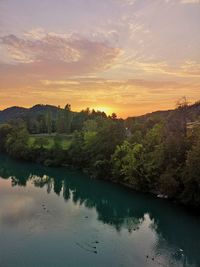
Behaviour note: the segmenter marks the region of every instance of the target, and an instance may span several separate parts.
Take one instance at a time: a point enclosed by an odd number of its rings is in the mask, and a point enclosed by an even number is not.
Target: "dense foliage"
[[[52,114],[49,109],[45,114],[40,115],[34,120],[27,118],[13,121],[0,126],[0,150],[5,151],[10,155],[16,158],[24,159],[38,162],[50,166],[68,165],[85,170],[94,178],[106,179],[129,186],[136,190],[153,193],[165,197],[165,196],[196,208],[200,208],[200,127],[198,121],[198,117],[190,113],[191,107],[185,102],[181,102],[173,112],[169,112],[163,116],[147,116],[140,119],[136,118],[130,118],[126,120],[118,119],[115,114],[107,117],[105,113],[87,109],[74,115],[69,104],[64,109],[58,108],[56,116]],[[195,122],[191,124],[191,117]]]

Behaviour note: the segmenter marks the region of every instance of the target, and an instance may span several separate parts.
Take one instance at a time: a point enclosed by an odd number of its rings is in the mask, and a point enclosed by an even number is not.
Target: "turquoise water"
[[[122,187],[105,182],[92,180],[79,172],[70,171],[65,168],[46,168],[40,165],[14,161],[1,155],[0,162],[0,267],[100,267],[125,266],[129,267],[186,266],[200,266],[200,218],[191,214],[180,207],[167,201],[136,193]]]

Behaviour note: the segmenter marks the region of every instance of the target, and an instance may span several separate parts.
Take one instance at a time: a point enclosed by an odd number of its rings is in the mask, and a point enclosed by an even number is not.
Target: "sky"
[[[89,107],[104,111],[108,113],[116,112],[119,117],[124,117],[139,115],[154,111],[174,108],[176,103],[181,97],[186,96],[191,103],[200,100],[200,0],[41,0],[0,0],[0,110],[12,106],[20,106],[29,107],[36,104],[48,104],[64,106],[69,102],[74,110],[78,111]]]

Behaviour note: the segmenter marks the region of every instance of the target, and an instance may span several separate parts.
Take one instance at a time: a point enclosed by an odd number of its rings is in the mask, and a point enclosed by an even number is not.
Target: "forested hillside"
[[[51,105],[45,105],[39,104],[30,108],[18,107],[17,106],[8,108],[4,110],[0,111],[0,123],[11,122],[15,120],[33,121],[31,126],[29,130],[37,131],[39,134],[40,130],[36,127],[43,123],[41,121],[45,121],[48,113],[50,114],[53,125],[58,117],[58,113],[63,111],[69,108],[73,115],[72,122],[72,131],[79,127],[79,130],[82,126],[77,125],[87,119],[88,115],[91,117],[90,113],[94,114],[98,114],[101,116],[106,117],[106,114],[103,112],[91,110],[88,108],[79,112],[71,111],[71,107],[68,103],[65,108],[58,107]],[[162,120],[166,120],[174,113],[176,113],[176,109],[171,110],[157,111],[143,115],[134,117],[129,117],[125,119],[125,123],[129,129],[132,127],[133,122],[136,122],[146,124],[153,124]],[[200,101],[188,106],[187,111],[186,110],[187,123],[194,122],[198,121],[200,117]]]

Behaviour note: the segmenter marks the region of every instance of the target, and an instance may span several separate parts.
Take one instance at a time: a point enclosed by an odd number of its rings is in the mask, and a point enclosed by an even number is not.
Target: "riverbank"
[[[165,200],[181,206],[185,208],[189,211],[191,211],[195,213],[195,214],[199,214],[199,209],[195,207],[190,205],[186,205],[186,204],[181,202],[174,198],[171,198],[167,196],[163,195],[158,191],[142,191],[135,188],[133,184],[122,182],[116,180],[112,177],[110,178],[106,177],[98,177],[98,178],[93,176],[88,168],[81,168],[74,165],[66,164],[57,165],[53,165],[45,164],[45,160],[44,162],[31,161],[33,160],[22,158],[17,158],[10,156],[6,153],[2,153],[5,155],[15,160],[19,160],[19,162],[27,162],[39,164],[42,166],[51,168],[55,168],[59,170],[59,168],[66,168],[73,171],[80,171],[90,177],[91,179],[96,180],[102,180],[106,182],[111,184],[115,184],[121,187],[129,189],[132,192],[142,193],[148,195],[149,195],[156,199],[156,198]]]
[[[200,142],[199,127],[187,133],[183,127],[178,128],[174,128],[173,120],[152,124],[144,129],[144,123],[139,126],[141,130],[134,130],[132,135],[128,137],[124,122],[120,120],[109,118],[98,118],[85,121],[84,125],[80,131],[74,131],[70,136],[57,134],[50,137],[49,135],[37,136],[30,135],[25,124],[16,124],[4,125],[0,127],[0,151],[3,151],[14,158],[27,160],[50,166],[67,166],[80,169],[87,172],[90,176],[96,179],[103,179],[128,186],[139,192],[153,193],[160,197],[167,197],[185,205],[196,209],[200,209],[200,179]],[[177,111],[176,115],[181,117],[182,111]]]

